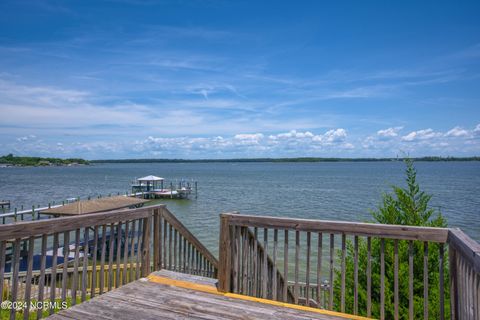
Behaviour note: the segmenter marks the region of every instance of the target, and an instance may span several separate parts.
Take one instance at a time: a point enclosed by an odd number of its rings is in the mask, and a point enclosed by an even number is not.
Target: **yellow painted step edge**
[[[209,293],[237,299],[261,303],[271,305],[284,307],[299,310],[334,316],[354,320],[368,320],[372,319],[360,316],[347,314],[321,309],[303,306],[287,303],[271,300],[247,296],[245,295],[230,293],[223,293],[218,291],[216,287],[194,283],[186,281],[172,279],[154,275],[150,275],[146,278],[151,282],[167,285]]]

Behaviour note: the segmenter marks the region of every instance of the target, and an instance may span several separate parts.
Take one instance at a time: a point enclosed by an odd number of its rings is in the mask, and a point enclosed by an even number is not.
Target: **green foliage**
[[[441,227],[446,227],[447,223],[441,213],[429,207],[431,196],[420,190],[419,185],[416,180],[416,172],[412,159],[406,159],[406,189],[394,186],[392,194],[384,194],[378,210],[370,212],[377,223],[418,226]],[[429,243],[426,249],[423,242],[412,241],[414,278],[413,285],[414,307],[414,319],[423,319],[424,305],[424,287],[423,283],[424,271],[424,250],[428,249],[428,306],[430,319],[439,319],[439,244]],[[398,240],[397,244],[398,248],[399,272],[399,313],[400,319],[408,319],[409,303],[409,241]],[[385,252],[385,319],[394,319],[394,264],[395,240],[384,240]],[[371,239],[371,266],[372,283],[371,287],[372,307],[372,317],[380,318],[380,259],[381,239]],[[360,238],[358,243],[359,249],[358,277],[359,281],[358,296],[358,310],[360,315],[367,315],[367,275],[368,247],[367,240]],[[345,310],[348,313],[354,313],[354,245],[351,241],[347,241]],[[341,310],[341,270],[336,267],[336,275],[334,283],[334,301],[336,310]],[[445,313],[449,315],[449,292],[445,289]],[[448,284],[448,274],[447,265],[444,258],[444,283]],[[341,251],[337,254],[341,257]]]
[[[57,165],[80,164],[84,165],[89,164],[89,161],[83,159],[77,158],[62,159],[58,158],[53,158],[31,157],[19,157],[12,154],[8,154],[8,155],[0,157],[0,164],[11,164],[17,166],[40,166]]]

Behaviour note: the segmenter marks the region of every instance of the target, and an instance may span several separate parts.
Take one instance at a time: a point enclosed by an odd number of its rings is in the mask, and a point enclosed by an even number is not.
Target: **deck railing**
[[[397,319],[401,318],[446,319],[480,319],[480,246],[459,230],[452,229],[311,220],[229,214],[222,214],[220,226],[219,288],[223,291],[300,304],[354,314]],[[249,233],[255,234],[258,241],[251,245],[244,236]],[[279,275],[288,285],[279,291]],[[265,248],[263,259],[254,253],[261,247]],[[273,272],[265,263],[266,259],[272,259]],[[260,290],[252,290],[252,283],[259,285]],[[289,287],[293,295],[293,302],[289,295]]]
[[[2,314],[8,311],[12,320],[21,312],[26,320],[30,317],[31,309],[25,306],[48,304],[47,310],[38,307],[36,318],[40,318],[46,314],[53,314],[63,304],[71,306],[145,276],[151,272],[163,268],[183,272],[213,277],[216,275],[218,262],[208,250],[163,205],[68,217],[0,225],[0,287],[2,291],[0,302],[9,300],[10,304],[1,304],[11,310],[1,310]],[[15,310],[14,306],[21,306],[20,310]]]

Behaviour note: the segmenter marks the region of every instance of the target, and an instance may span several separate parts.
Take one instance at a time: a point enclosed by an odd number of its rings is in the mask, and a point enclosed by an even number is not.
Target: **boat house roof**
[[[97,199],[77,201],[66,205],[41,211],[40,214],[46,214],[66,216],[72,216],[77,215],[94,213],[108,211],[136,206],[140,206],[149,201],[147,200],[132,197],[122,196],[116,196],[114,197],[109,197]]]
[[[137,179],[137,181],[160,181],[164,180],[164,178],[151,175],[147,176]]]

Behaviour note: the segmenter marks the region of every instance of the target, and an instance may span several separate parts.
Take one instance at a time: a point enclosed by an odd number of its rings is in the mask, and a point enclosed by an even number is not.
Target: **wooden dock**
[[[78,305],[53,315],[48,319],[181,319],[316,319],[329,320],[352,319],[368,319],[366,318],[329,311],[245,296],[236,294],[218,292],[216,285],[218,280],[214,279],[162,270],[151,274],[151,275]]]

